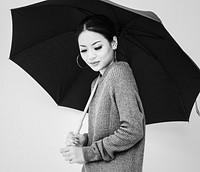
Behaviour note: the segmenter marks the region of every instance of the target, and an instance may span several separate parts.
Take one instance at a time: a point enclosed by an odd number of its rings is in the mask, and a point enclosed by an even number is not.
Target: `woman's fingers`
[[[73,153],[72,146],[66,146],[65,148],[61,148],[60,151],[65,158],[66,161],[68,161],[72,159]]]
[[[67,146],[65,147],[60,149],[60,153],[65,153],[70,151],[69,146]]]
[[[72,133],[74,132],[69,132],[67,138],[66,142],[64,143],[69,146],[74,146],[78,144],[79,140],[76,135],[77,134]]]
[[[65,161],[69,161],[70,165],[71,164],[75,163],[74,158],[74,154],[73,147],[71,146],[66,146],[65,148],[61,148],[60,151],[62,154],[64,158],[65,156]]]
[[[74,134],[71,130],[71,132],[69,132],[67,138],[71,138],[75,135]]]
[[[74,134],[73,132],[69,132],[67,138],[66,142],[64,143],[66,143],[66,147],[60,149],[60,153],[61,153],[67,162],[68,160],[70,164],[77,163],[83,164],[84,163],[83,152],[82,154],[82,150],[81,146],[82,147],[85,140],[85,136],[84,138],[83,135],[79,134]]]
[[[78,141],[72,140],[68,140],[64,143],[68,146],[76,146],[77,142]]]
[[[82,152],[82,148],[78,147],[70,146],[66,146],[65,148],[61,148],[60,151],[65,158],[65,160],[72,164],[73,163],[80,163],[80,164],[84,163],[83,153]]]

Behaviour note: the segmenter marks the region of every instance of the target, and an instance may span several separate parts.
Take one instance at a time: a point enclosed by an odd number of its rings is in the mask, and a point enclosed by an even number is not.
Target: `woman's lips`
[[[97,66],[98,65],[100,61],[95,61],[97,62],[91,62],[90,64],[93,66]]]

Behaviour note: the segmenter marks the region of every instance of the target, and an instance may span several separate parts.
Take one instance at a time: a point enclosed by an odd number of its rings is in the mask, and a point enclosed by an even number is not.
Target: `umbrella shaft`
[[[88,109],[92,99],[94,95],[97,88],[98,82],[100,77],[98,77],[93,89],[91,93],[87,103],[84,109],[83,114],[78,127],[75,133],[78,134],[79,134],[82,127],[83,123],[84,120]]]

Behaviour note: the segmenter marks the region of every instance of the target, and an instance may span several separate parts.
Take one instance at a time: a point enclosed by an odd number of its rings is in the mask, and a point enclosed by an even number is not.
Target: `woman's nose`
[[[94,60],[96,58],[96,54],[91,50],[90,49],[88,56],[89,60]]]

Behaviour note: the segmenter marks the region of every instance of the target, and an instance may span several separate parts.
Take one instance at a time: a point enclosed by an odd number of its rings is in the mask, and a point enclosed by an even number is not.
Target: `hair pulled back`
[[[110,42],[112,42],[114,36],[117,36],[115,26],[113,22],[107,17],[103,15],[92,15],[88,16],[81,21],[77,29],[77,33],[76,35],[77,39],[82,32],[86,30],[91,31],[98,33],[102,35]]]

